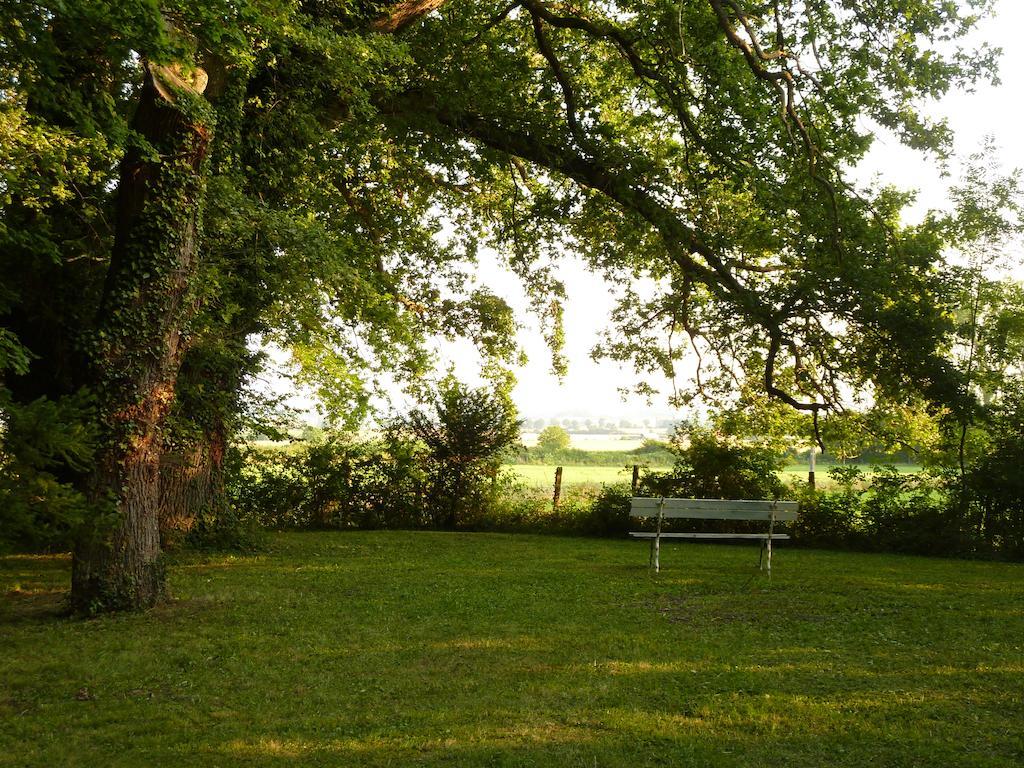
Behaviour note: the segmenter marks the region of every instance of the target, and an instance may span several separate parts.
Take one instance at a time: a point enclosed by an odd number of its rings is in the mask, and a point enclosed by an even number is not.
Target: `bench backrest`
[[[700,499],[691,499],[632,497],[631,502],[631,516],[639,518],[658,517],[660,507],[665,518],[709,519],[724,520],[771,520],[773,516],[776,521],[792,521],[797,519],[798,502],[792,501]]]

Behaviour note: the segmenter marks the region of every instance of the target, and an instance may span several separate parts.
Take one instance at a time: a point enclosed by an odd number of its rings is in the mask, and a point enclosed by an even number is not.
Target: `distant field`
[[[562,483],[563,487],[582,484],[599,484],[628,483],[631,477],[631,472],[615,466],[581,466],[565,465],[563,469]],[[552,465],[517,465],[506,465],[505,469],[515,472],[528,486],[547,487],[553,486],[556,466]]]
[[[564,465],[562,479],[563,487],[582,484],[608,484],[629,482],[631,474],[629,470],[613,466],[584,466]],[[555,465],[533,465],[511,464],[504,468],[513,471],[529,486],[540,487],[552,487],[554,481]],[[806,465],[793,464],[786,467],[781,474],[784,482],[806,481],[808,469]],[[819,465],[816,470],[816,486],[825,490],[833,485],[826,466]],[[921,471],[918,465],[898,465],[897,470],[906,473]],[[872,465],[857,465],[867,475],[872,471]],[[668,467],[652,467],[653,469],[662,471]]]
[[[793,464],[786,467],[781,474],[784,482],[801,481],[807,481],[808,465]],[[815,475],[816,487],[820,489],[829,489],[835,485],[828,471],[832,465],[817,465]],[[922,468],[918,465],[895,465],[898,472],[906,474],[919,472]],[[867,476],[871,475],[874,469],[874,465],[865,464],[847,465],[848,466],[856,466]]]
[[[590,451],[630,451],[640,447],[645,439],[652,439],[663,440],[667,439],[665,435],[641,434],[571,434],[570,447]],[[523,443],[531,447],[536,445],[538,433],[523,433],[521,437]]]
[[[793,464],[787,465],[783,471],[785,473],[791,473],[806,474],[808,471],[807,463],[801,464]],[[913,464],[898,464],[894,465],[899,473],[915,473],[921,471],[921,466]],[[852,464],[844,466],[856,466],[863,472],[868,473],[872,472],[875,465],[874,464]],[[825,465],[819,464],[816,468],[816,475],[824,476],[828,474],[828,470],[834,465]]]

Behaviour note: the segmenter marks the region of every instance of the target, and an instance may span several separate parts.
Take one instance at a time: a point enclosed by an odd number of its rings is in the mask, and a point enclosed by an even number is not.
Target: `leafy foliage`
[[[335,436],[319,443],[283,449],[247,451],[233,467],[228,480],[228,496],[237,515],[273,529],[348,528],[422,528],[430,521],[422,505],[426,476],[421,463],[421,452],[412,444],[395,439],[379,442],[358,442]]]
[[[571,440],[568,432],[562,427],[556,425],[552,425],[544,428],[538,436],[537,441],[537,447],[542,452],[549,452],[567,449],[570,445]]]
[[[964,488],[970,521],[974,530],[987,542],[990,548],[1017,558],[1024,556],[1024,451],[1024,391],[1018,386],[996,407],[989,427],[991,441],[986,452],[973,462],[965,479]]]
[[[436,526],[454,528],[488,481],[496,475],[502,455],[518,441],[521,423],[517,420],[514,407],[508,397],[481,389],[471,389],[449,378],[442,383],[440,391],[427,410],[418,408],[412,410],[401,426],[425,446],[428,464],[429,490],[426,500]]]
[[[487,3],[466,3],[410,34],[411,52],[430,77],[382,106],[388,125],[402,142],[419,142],[423,152],[445,160],[451,178],[474,177],[481,188],[504,191],[504,205],[491,204],[497,239],[518,254],[552,235],[616,282],[620,299],[609,338],[596,353],[671,376],[681,356],[696,353],[701,364],[695,388],[684,389],[677,399],[733,392],[739,372],[772,395],[808,412],[820,412],[838,402],[845,387],[861,388],[869,382],[893,399],[911,390],[939,400],[956,388],[957,375],[942,352],[954,295],[936,269],[942,247],[963,234],[935,220],[919,227],[901,227],[898,213],[910,197],[896,190],[855,190],[841,171],[863,157],[873,141],[860,118],[867,114],[912,145],[946,156],[950,137],[942,124],[930,124],[917,109],[919,95],[934,96],[992,73],[993,53],[986,49],[949,55],[937,41],[957,38],[975,23],[977,15],[950,3],[919,2],[886,12],[860,2],[761,7],[739,2],[556,4],[521,0],[496,13]],[[657,288],[642,295],[631,284],[634,276],[648,277]],[[466,56],[479,57],[477,66],[465,67]]]
[[[705,428],[690,427],[677,431],[673,437],[673,446],[676,459],[672,469],[664,473],[650,472],[644,475],[642,483],[643,495],[688,498],[735,499],[778,499],[786,490],[777,474],[784,464],[783,457],[769,449],[728,439]]]
[[[42,549],[67,549],[76,529],[89,515],[98,513],[81,492],[68,483],[67,471],[84,472],[91,466],[96,440],[95,431],[88,428],[88,413],[93,406],[92,398],[84,392],[55,402],[42,398],[19,408],[0,401],[5,417],[0,429],[0,550],[32,551]]]

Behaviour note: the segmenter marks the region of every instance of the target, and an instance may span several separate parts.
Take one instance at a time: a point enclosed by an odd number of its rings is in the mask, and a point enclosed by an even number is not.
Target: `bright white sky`
[[[588,357],[607,321],[611,303],[606,284],[577,263],[568,262],[559,272],[568,292],[564,320],[569,373],[561,383],[550,371],[550,358],[534,322],[523,310],[524,326],[519,338],[531,361],[516,372],[519,383],[513,394],[522,416],[529,418],[627,418],[635,420],[678,416],[662,397],[649,404],[634,396],[624,401],[617,389],[634,382],[634,373],[608,362],[596,363]],[[1024,142],[1020,141],[1024,118],[1024,50],[1015,41],[1024,25],[1024,1],[1002,0],[994,17],[983,22],[976,38],[1004,48],[1000,66],[1001,85],[980,87],[974,94],[955,92],[933,107],[933,114],[945,116],[957,135],[956,152],[964,157],[979,149],[986,134],[994,137],[1004,169],[1024,168]],[[915,217],[928,208],[943,208],[948,179],[943,179],[932,161],[900,146],[896,139],[879,139],[867,162],[856,174],[864,184],[877,175],[881,182],[920,190],[918,203],[908,215]],[[526,308],[525,296],[516,289],[516,281],[493,264],[482,264],[479,277],[518,308]],[[468,345],[445,345],[442,356],[454,363],[459,377],[474,382],[480,363]],[[1018,252],[1013,273],[1024,280],[1024,261]],[[650,382],[668,393],[672,389],[669,382]],[[678,377],[678,386],[686,386],[685,376]]]

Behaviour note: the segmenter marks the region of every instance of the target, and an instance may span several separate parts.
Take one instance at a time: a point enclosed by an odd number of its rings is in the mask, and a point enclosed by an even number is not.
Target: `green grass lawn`
[[[175,600],[149,613],[75,622],[57,615],[69,567],[65,557],[0,558],[0,765],[9,766],[641,766],[1020,766],[1024,758],[1024,566],[778,548],[770,584],[756,570],[756,547],[689,543],[666,545],[659,577],[646,571],[647,547],[640,542],[531,536],[393,532],[275,535],[270,553],[254,557],[189,557],[170,562],[169,577]]]

